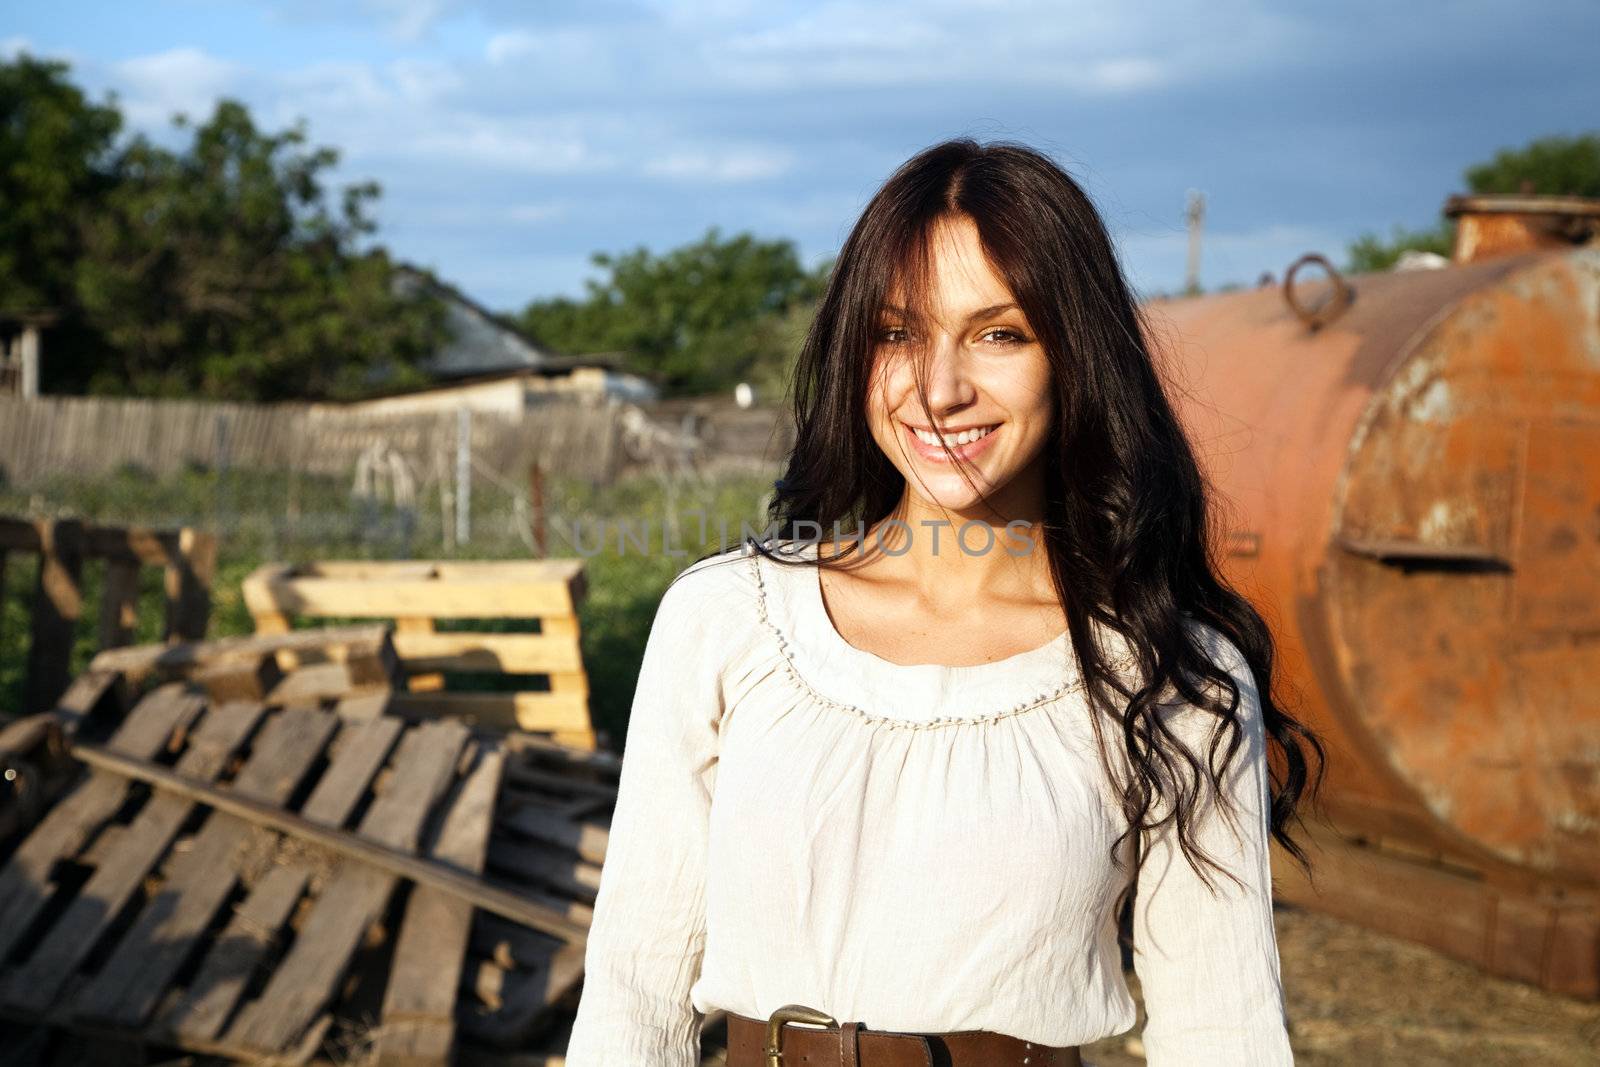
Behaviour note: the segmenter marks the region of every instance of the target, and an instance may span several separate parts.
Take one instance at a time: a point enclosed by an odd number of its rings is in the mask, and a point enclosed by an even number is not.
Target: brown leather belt
[[[1046,1046],[991,1031],[977,1030],[924,1033],[870,1030],[855,1022],[822,1026],[822,1021],[833,1022],[827,1015],[801,1005],[785,1005],[764,1021],[727,1011],[728,1049],[726,1067],[1025,1067],[1083,1067],[1078,1047]],[[796,1022],[812,1022],[804,1027]]]

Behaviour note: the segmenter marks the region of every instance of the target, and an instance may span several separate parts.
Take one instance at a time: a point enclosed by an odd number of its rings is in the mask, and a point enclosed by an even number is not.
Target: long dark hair
[[[1195,638],[1186,618],[1207,624],[1238,647],[1255,677],[1270,757],[1270,833],[1309,874],[1309,862],[1289,831],[1304,794],[1315,800],[1326,759],[1321,741],[1277,704],[1274,639],[1259,612],[1216,573],[1209,489],[1153,365],[1142,314],[1125,279],[1102,219],[1080,186],[1048,157],[1024,145],[957,139],[929,147],[903,164],[873,196],[837,258],[796,367],[791,393],[797,441],[770,500],[767,529],[798,539],[800,531],[870,528],[895,510],[906,489],[905,479],[871,437],[866,410],[879,312],[897,281],[904,287],[910,310],[925,306],[932,230],[941,219],[965,215],[975,222],[983,249],[1012,292],[1051,362],[1057,417],[1046,460],[1043,540],[1088,699],[1117,725],[1127,774],[1118,776],[1128,828],[1112,843],[1113,862],[1124,838],[1138,833],[1130,892],[1143,859],[1145,836],[1175,819],[1179,847],[1208,886],[1204,865],[1228,873],[1195,843],[1192,826],[1202,775],[1220,798],[1222,772],[1212,765],[1225,732],[1224,768],[1242,745],[1238,686]],[[1203,765],[1172,733],[1160,709],[1173,691],[1183,702],[1210,710],[1222,724]],[[1097,625],[1119,633],[1138,669],[1133,681],[1107,661],[1094,631]],[[834,566],[834,561],[775,554],[752,539],[753,549],[784,565]],[[1111,771],[1100,714],[1093,715],[1102,763]],[[1308,750],[1316,753],[1316,777],[1308,776]],[[925,382],[917,387],[930,424]]]

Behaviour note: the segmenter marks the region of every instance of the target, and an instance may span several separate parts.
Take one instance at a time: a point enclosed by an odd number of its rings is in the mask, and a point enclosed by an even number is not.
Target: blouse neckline
[[[851,644],[839,632],[828,612],[822,584],[822,567],[812,567],[813,577],[805,583],[809,603],[806,607],[818,617],[827,636],[841,654],[876,662],[870,669],[936,667],[946,672],[991,672],[998,679],[1010,671],[1025,666],[1028,660],[1047,655],[1053,657],[1052,662],[1058,661],[1059,655],[1069,646],[1070,636],[1065,630],[1042,645],[996,660],[980,664],[954,665],[933,663],[899,664]],[[807,558],[816,559],[820,551],[814,542]]]
[[[801,564],[775,563],[752,551],[763,617],[777,639],[795,679],[822,700],[872,721],[919,726],[989,723],[1050,702],[1079,686],[1081,676],[1066,630],[1042,645],[988,663],[963,665],[929,663],[897,664],[847,642],[828,617],[817,560],[820,545],[813,541],[787,541],[771,545],[778,555],[807,560]]]

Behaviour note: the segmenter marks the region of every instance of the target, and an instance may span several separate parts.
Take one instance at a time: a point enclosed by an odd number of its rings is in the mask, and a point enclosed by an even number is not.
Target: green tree
[[[1600,197],[1600,132],[1574,137],[1552,136],[1535,140],[1523,148],[1500,150],[1491,160],[1469,168],[1465,174],[1468,186],[1475,194],[1516,193]]]
[[[558,298],[531,302],[520,315],[520,324],[544,345],[569,354],[612,350],[626,353],[633,367],[658,379],[669,392],[684,393],[725,388],[740,380],[775,378],[773,369],[792,357],[794,316],[809,313],[825,282],[827,267],[808,272],[790,240],[763,241],[745,232],[726,239],[712,226],[703,238],[658,256],[641,247],[621,254],[596,253],[591,261],[606,272],[602,279],[589,282],[586,299]]]
[[[1405,251],[1429,251],[1448,257],[1452,251],[1454,236],[1454,225],[1448,219],[1430,229],[1410,230],[1398,225],[1394,226],[1391,237],[1386,239],[1372,233],[1363,234],[1348,246],[1347,271],[1359,273],[1390,270]]]
[[[369,182],[330,195],[322,179],[339,158],[332,148],[306,148],[303,125],[275,135],[257,129],[243,105],[224,100],[180,152],[160,147],[141,135],[118,145],[122,121],[114,99],[94,104],[70,82],[67,64],[22,55],[0,64],[0,314],[48,310],[60,317],[46,333],[42,380],[45,390],[190,395],[246,400],[357,395],[375,382],[404,385],[421,377],[413,367],[441,344],[446,331],[443,306],[429,294],[398,294],[386,252],[362,243],[374,230],[366,212],[379,190]],[[178,130],[191,130],[187,118],[176,117]]]
[[[1463,176],[1468,190],[1475,194],[1532,194],[1600,197],[1600,132],[1573,136],[1550,136],[1537,139],[1523,147],[1502,149],[1490,160],[1467,168]],[[1349,245],[1347,269],[1353,272],[1385,270],[1393,266],[1403,252],[1413,249],[1449,255],[1454,243],[1454,223],[1444,219],[1433,227],[1411,230],[1397,225],[1388,239],[1372,233],[1364,234]]]
[[[303,125],[274,134],[258,130],[243,104],[223,99],[183,152],[173,152],[139,135],[120,154],[116,185],[84,226],[84,253],[74,274],[80,304],[121,358],[98,366],[85,383],[91,391],[251,400],[357,396],[379,379],[403,385],[416,375],[412,368],[444,339],[443,308],[429,296],[402,296],[392,288],[391,264],[382,249],[358,250],[358,240],[373,230],[365,208],[379,193],[372,182],[347,187],[337,207],[329,206],[321,175],[339,158],[332,148],[306,149]],[[188,119],[177,116],[178,129],[189,129]]]
[[[110,104],[93,104],[67,79],[65,63],[37,60],[23,53],[11,62],[0,63],[0,311],[10,312],[61,307],[71,300],[72,266],[79,253],[78,235],[72,220],[106,193],[114,181],[113,146],[121,125],[121,114]]]

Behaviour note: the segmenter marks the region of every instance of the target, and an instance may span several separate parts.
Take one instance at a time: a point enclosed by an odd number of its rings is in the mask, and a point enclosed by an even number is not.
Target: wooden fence
[[[199,401],[85,397],[49,397],[30,400],[0,398],[0,476],[22,485],[49,476],[97,477],[130,466],[157,476],[171,475],[193,465],[214,470],[229,467],[346,475],[368,449],[379,443],[403,455],[415,473],[426,479],[442,463],[451,463],[460,443],[460,426],[456,412],[383,415],[355,413],[334,405],[252,405]],[[523,470],[530,456],[541,457],[546,471],[602,483],[610,481],[622,456],[619,441],[622,404],[604,399],[555,399],[515,416],[477,412],[471,417],[471,451],[478,460],[506,473]]]

